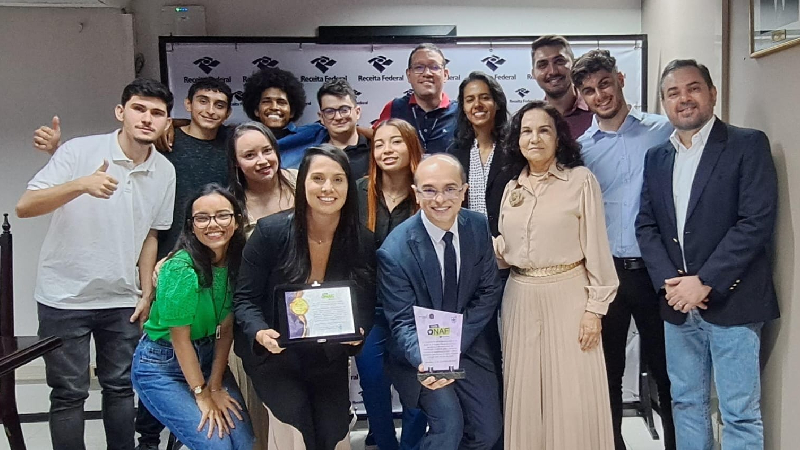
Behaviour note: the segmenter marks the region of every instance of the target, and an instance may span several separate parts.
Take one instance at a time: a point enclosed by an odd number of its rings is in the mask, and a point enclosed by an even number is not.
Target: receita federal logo
[[[234,92],[233,91],[231,106],[237,106],[242,104],[243,98],[243,91],[239,90]]]
[[[199,67],[204,73],[209,74],[215,67],[219,66],[220,62],[214,58],[206,56],[201,58],[194,61],[193,64]]]
[[[512,104],[525,104],[531,101],[525,98],[529,93],[530,95],[530,90],[525,87],[521,87],[513,91],[520,97],[518,98],[508,98],[508,102]]]
[[[516,74],[500,73],[496,73],[507,61],[506,59],[498,55],[490,55],[480,60],[482,63],[493,72],[493,77],[497,80],[516,80],[517,78]]]
[[[362,101],[358,98],[362,95],[362,92],[358,91],[359,90],[354,89],[354,92],[356,96],[357,101],[356,102],[357,105],[367,105],[370,103],[367,101]]]
[[[258,69],[262,70],[268,68],[273,68],[279,65],[279,61],[272,58],[268,56],[263,56],[259,58],[252,61],[252,64],[256,66]]]
[[[368,60],[368,64],[369,63],[377,70],[381,73],[385,71],[388,66],[392,65],[394,61],[384,56],[380,55]]]
[[[324,56],[320,56],[310,61],[310,63],[323,73],[325,73],[333,66],[338,62],[330,57]]]
[[[507,61],[505,59],[497,55],[491,55],[484,58],[480,61],[483,63],[493,72],[497,71],[498,68],[503,65]]]

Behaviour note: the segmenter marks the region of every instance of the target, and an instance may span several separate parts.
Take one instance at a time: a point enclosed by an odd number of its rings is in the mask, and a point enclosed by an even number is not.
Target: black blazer
[[[329,360],[347,356],[360,348],[337,343],[327,344],[297,344],[276,355],[271,354],[255,340],[256,333],[263,329],[276,328],[277,304],[274,300],[274,287],[288,283],[291,278],[279,268],[286,256],[292,233],[293,210],[268,216],[260,219],[244,248],[233,304],[233,310],[236,318],[234,330],[234,349],[246,367],[285,357],[291,357],[293,353],[306,352],[318,354],[321,347]],[[366,230],[362,230],[360,248],[348,248],[342,240],[334,236],[325,276],[326,281],[340,281],[352,279],[353,267],[358,265],[364,276],[360,277],[357,295],[359,320],[367,335],[373,322],[375,294],[374,275],[375,250]]]
[[[698,275],[704,284],[712,288],[706,310],[699,311],[704,319],[715,324],[726,326],[760,322],[778,318],[779,313],[768,252],[774,228],[777,204],[777,188],[776,173],[766,135],[761,131],[734,127],[716,119],[701,157],[691,189],[684,234],[685,272],[678,238],[673,196],[673,168],[676,151],[670,141],[650,149],[646,155],[640,211],[636,221],[637,239],[653,284],[662,294],[661,313],[664,320],[674,324],[683,324],[687,315],[672,309],[663,298],[663,280],[682,275]]]
[[[422,222],[421,215],[417,213],[397,227],[386,239],[378,252],[378,291],[391,331],[387,344],[393,382],[405,405],[416,405],[421,387],[416,377],[421,360],[413,312],[414,305],[434,309],[441,309],[443,299],[441,270],[433,244]],[[495,313],[503,292],[486,219],[481,213],[462,209],[457,217],[460,246],[460,270],[458,288],[458,313],[464,314],[462,333],[461,356],[490,371],[499,373],[500,344]]]
[[[499,141],[495,148],[494,154],[487,179],[485,196],[487,211],[487,216],[491,234],[495,237],[499,235],[498,226],[499,214],[504,190],[506,185],[518,172],[515,174],[510,171],[503,170],[506,164],[506,158],[505,153],[501,148]],[[471,146],[464,148],[458,148],[455,143],[448,148],[447,153],[451,154],[457,158],[463,167],[467,176],[467,181],[469,178],[470,160],[470,154]],[[469,196],[466,195],[461,207],[469,208]]]

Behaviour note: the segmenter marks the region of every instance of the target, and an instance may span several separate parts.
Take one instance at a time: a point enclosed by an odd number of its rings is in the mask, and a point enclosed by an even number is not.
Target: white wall
[[[135,16],[136,50],[145,56],[144,76],[158,77],[158,37],[160,8],[167,4],[204,5],[206,10],[207,32],[209,36],[314,36],[319,25],[456,25],[460,36],[520,35],[525,36],[554,33],[565,34],[638,34],[641,30],[640,0],[607,0],[600,2],[593,0],[539,0],[535,2],[528,0],[398,0],[394,1],[318,0],[269,1],[257,0],[133,0],[130,5]]]
[[[727,79],[722,69],[724,52],[724,35],[727,31],[727,25],[723,18],[723,8],[728,0],[642,0],[642,33],[648,35],[648,53],[649,57],[648,74],[648,108],[653,112],[661,112],[658,84],[661,71],[669,61],[679,58],[694,58],[708,67],[720,93],[725,93]],[[715,112],[724,118],[724,96],[721,95]]]
[[[10,212],[15,252],[15,318],[17,334],[35,335],[37,331],[36,307],[32,296],[39,251],[43,237],[49,223],[50,216],[33,219],[17,219],[13,213],[16,202],[25,189],[27,182],[40,167],[46,163],[47,157],[33,149],[31,143],[33,130],[40,124],[50,123],[53,114],[60,114],[68,137],[109,131],[116,126],[113,111],[123,88],[133,77],[133,40],[131,18],[114,9],[0,8],[0,53],[3,61],[0,65],[0,98],[4,101],[0,118],[0,179],[0,212]]]
[[[779,184],[779,206],[774,249],[774,270],[782,317],[765,330],[763,342],[763,408],[767,449],[782,450],[799,448],[800,428],[797,423],[800,388],[797,383],[800,365],[800,308],[794,305],[800,298],[800,278],[798,274],[800,251],[800,130],[798,126],[797,104],[800,99],[800,85],[797,81],[797,75],[800,70],[800,45],[757,59],[749,57],[749,0],[730,0],[730,90],[729,101],[730,119],[732,123],[763,130],[770,138]]]

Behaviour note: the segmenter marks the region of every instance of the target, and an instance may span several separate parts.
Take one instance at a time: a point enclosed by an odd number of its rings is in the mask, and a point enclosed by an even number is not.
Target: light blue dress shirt
[[[636,238],[634,223],[639,210],[645,155],[650,148],[668,141],[673,129],[667,118],[661,115],[649,114],[632,108],[619,130],[615,132],[601,131],[595,115],[592,124],[578,140],[582,147],[581,153],[587,167],[593,172],[601,187],[605,210],[606,225],[612,253],[615,258],[642,257]]]

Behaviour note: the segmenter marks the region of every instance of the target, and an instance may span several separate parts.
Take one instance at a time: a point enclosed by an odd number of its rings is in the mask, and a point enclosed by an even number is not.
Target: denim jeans
[[[759,362],[760,336],[763,322],[736,326],[720,326],[704,321],[696,308],[689,313],[686,322],[681,325],[665,324],[665,333],[667,364],[671,386],[677,450],[710,450],[714,447],[710,415],[710,396],[712,375],[716,386],[723,425],[722,448],[740,450],[762,450],[764,446],[762,417],[760,410],[760,366]]]
[[[402,430],[401,439],[398,446],[393,420],[392,403],[389,378],[384,372],[384,362],[385,344],[390,332],[387,320],[381,307],[376,309],[374,325],[366,339],[363,349],[355,358],[358,369],[364,404],[368,415],[369,432],[380,450],[415,450],[419,448],[420,441],[426,430],[427,424],[427,419],[420,409],[403,408],[402,416]]]
[[[133,357],[132,382],[142,402],[155,418],[163,424],[187,447],[194,450],[252,450],[254,437],[250,421],[245,410],[242,414],[246,420],[241,421],[231,414],[236,426],[230,430],[230,434],[220,439],[216,433],[211,438],[207,437],[208,424],[202,431],[196,430],[202,415],[183,373],[171,343],[163,340],[153,341],[146,335],[141,339]],[[210,376],[214,355],[215,340],[211,337],[192,341],[205,379]],[[231,371],[227,369],[223,379],[223,386],[236,401],[244,408],[245,404]]]
[[[38,303],[39,336],[56,336],[62,339],[64,345],[44,356],[47,383],[51,389],[49,423],[53,450],[85,450],[83,408],[89,393],[90,337],[94,336],[96,351],[97,376],[101,386],[103,422],[108,450],[134,450],[134,397],[130,376],[132,356],[140,335],[138,324],[128,321],[135,308],[123,308],[92,310],[69,310],[52,308]]]

